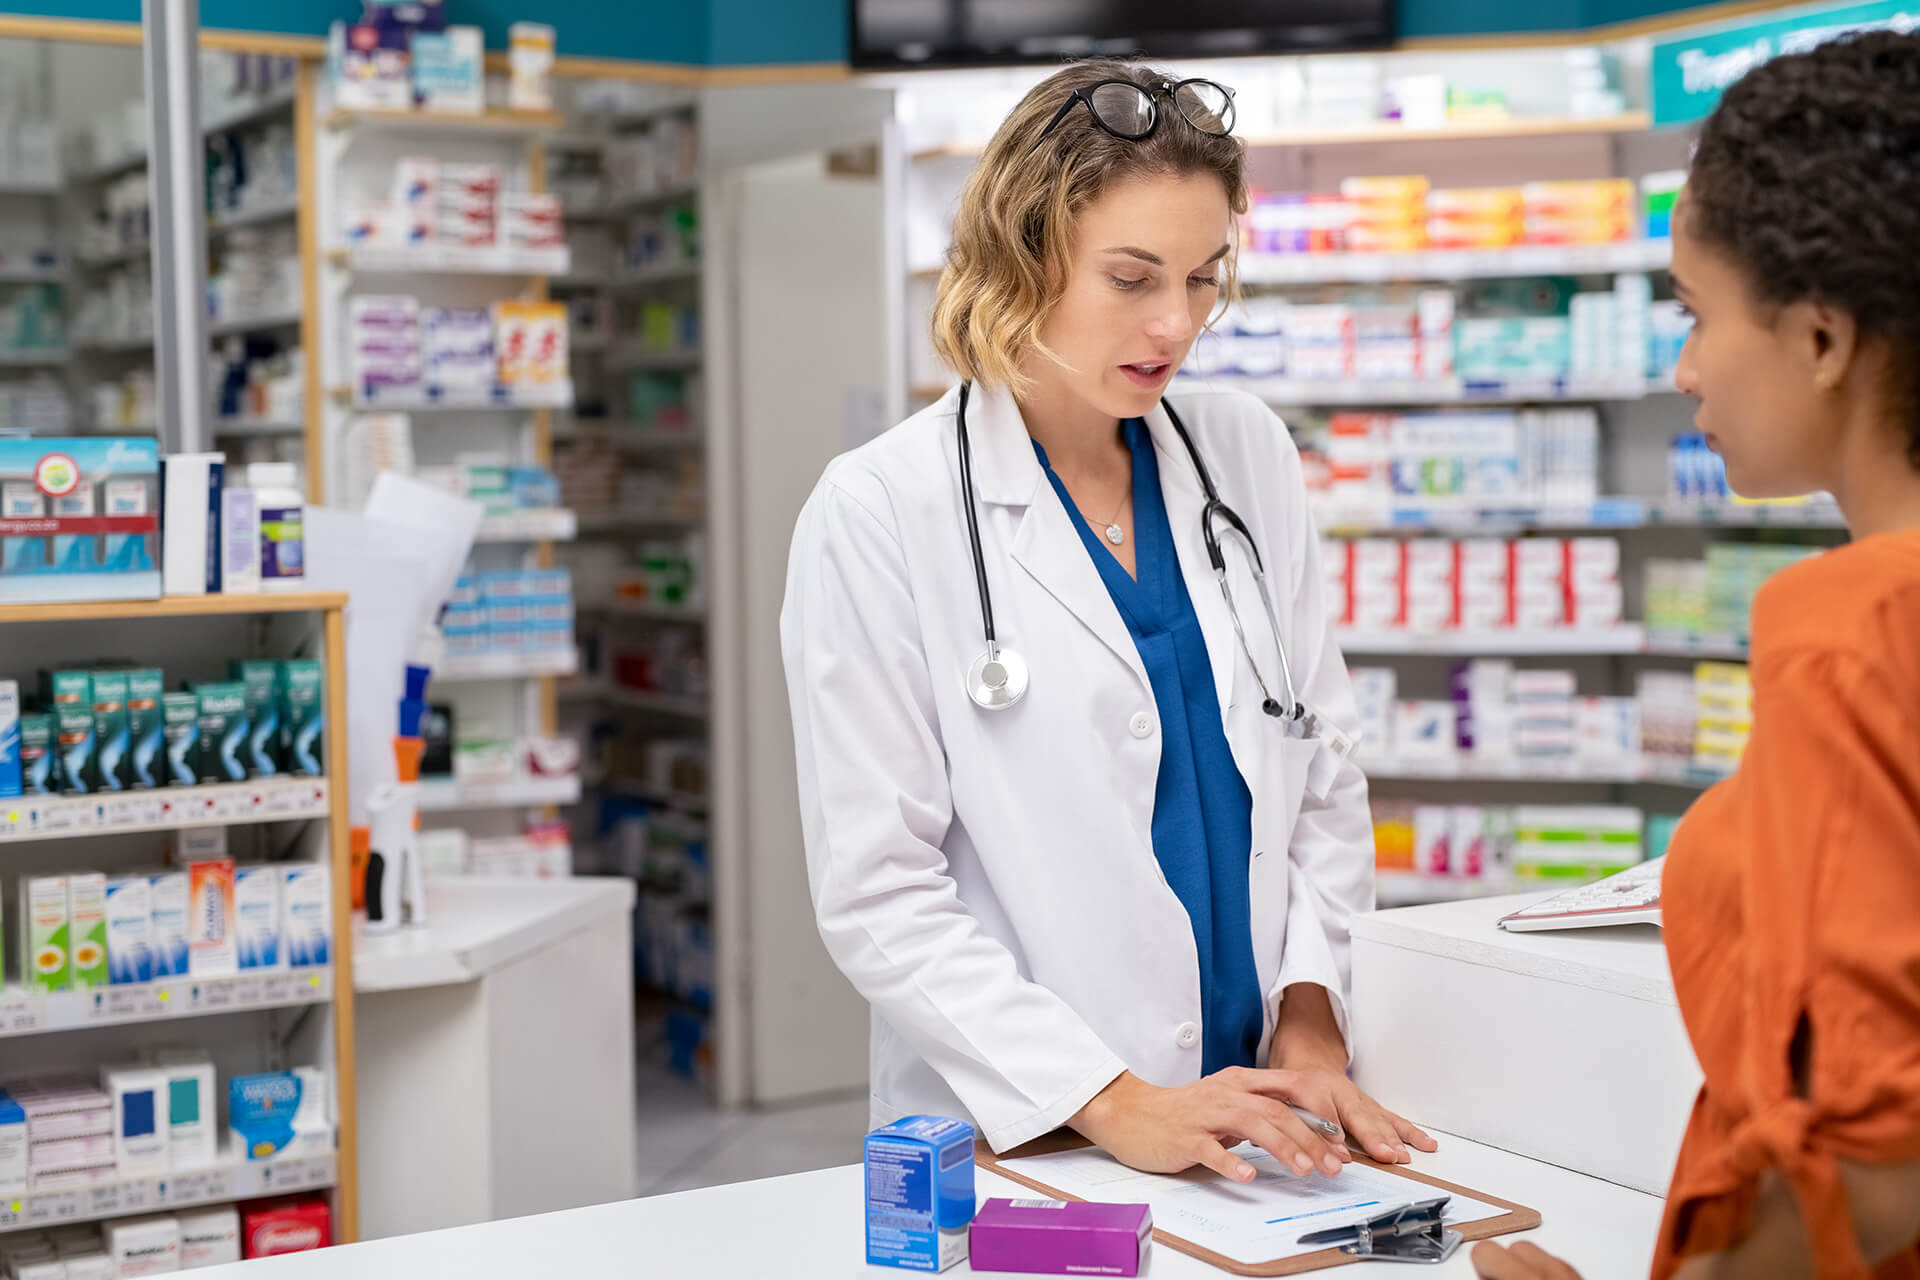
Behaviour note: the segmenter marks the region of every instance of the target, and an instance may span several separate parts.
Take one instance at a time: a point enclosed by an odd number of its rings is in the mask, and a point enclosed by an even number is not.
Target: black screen
[[[1190,57],[1382,47],[1392,42],[1393,0],[1132,0],[850,0],[852,63],[862,67],[919,67],[1048,62],[1088,55]]]

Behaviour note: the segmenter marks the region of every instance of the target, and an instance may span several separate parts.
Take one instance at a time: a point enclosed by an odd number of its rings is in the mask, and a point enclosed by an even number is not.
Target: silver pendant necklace
[[[1118,522],[1121,511],[1124,509],[1128,495],[1123,492],[1120,502],[1104,528],[1104,535],[1111,545],[1117,547],[1122,545],[1125,541],[1125,532]]]

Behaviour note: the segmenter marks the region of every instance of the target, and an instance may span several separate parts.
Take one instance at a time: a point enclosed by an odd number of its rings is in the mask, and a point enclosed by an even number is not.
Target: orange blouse
[[[1745,1235],[1763,1172],[1775,1170],[1794,1191],[1823,1277],[1920,1280],[1920,1245],[1872,1269],[1859,1253],[1836,1160],[1894,1165],[1920,1161],[1920,531],[1870,538],[1802,562],[1768,581],[1756,600],[1752,631],[1753,730],[1742,766],[1694,804],[1675,835],[1662,882],[1665,933],[1678,1002],[1704,1075],[1672,1183],[1652,1275],[1666,1280],[1689,1255],[1726,1249]]]

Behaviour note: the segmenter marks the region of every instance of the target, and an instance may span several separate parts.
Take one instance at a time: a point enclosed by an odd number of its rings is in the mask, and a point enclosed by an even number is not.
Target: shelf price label
[[[44,1021],[43,1002],[24,991],[13,991],[0,998],[0,1032],[16,1034],[38,1030]]]
[[[229,1009],[235,1005],[235,984],[227,981],[209,981],[200,985],[200,1007],[206,1010]]]
[[[27,1203],[25,1218],[28,1225],[40,1225],[74,1220],[85,1216],[89,1197],[86,1191],[69,1192],[34,1195]]]
[[[265,978],[258,976],[242,976],[231,983],[231,995],[234,1002],[239,1005],[258,1005],[265,1000]]]
[[[144,1207],[147,1197],[139,1194],[140,1188],[135,1184],[109,1184],[91,1189],[87,1211],[89,1217],[105,1217]]]
[[[76,830],[89,825],[94,810],[90,802],[50,802],[40,808],[35,829],[36,834],[44,835]]]

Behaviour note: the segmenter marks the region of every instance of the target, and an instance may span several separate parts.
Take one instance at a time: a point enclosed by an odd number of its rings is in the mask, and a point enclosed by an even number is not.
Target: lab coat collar
[[[1034,451],[1032,441],[1011,390],[974,383],[969,397],[966,415],[976,495],[981,501],[999,505],[1032,506],[1045,477]]]

